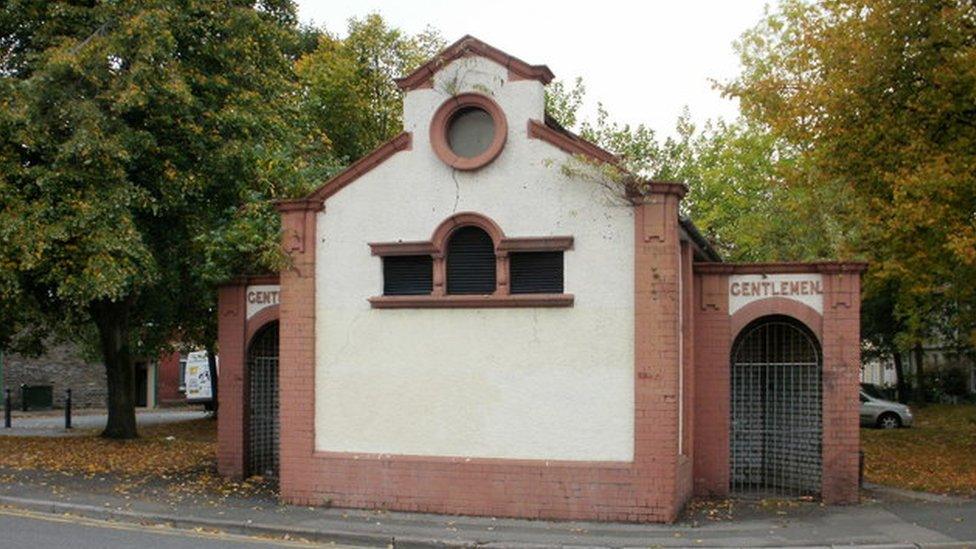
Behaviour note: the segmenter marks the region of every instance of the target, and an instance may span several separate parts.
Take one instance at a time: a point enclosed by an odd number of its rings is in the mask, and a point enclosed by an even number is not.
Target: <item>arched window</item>
[[[494,294],[496,287],[496,260],[494,243],[488,233],[476,226],[465,226],[454,231],[450,238],[447,248],[446,268],[447,294]]]
[[[429,240],[404,240],[369,243],[372,255],[382,258],[383,295],[370,297],[369,302],[374,308],[572,307],[575,296],[565,292],[563,254],[573,246],[573,236],[532,236],[508,237],[492,219],[474,212],[460,212],[449,217],[437,226]]]

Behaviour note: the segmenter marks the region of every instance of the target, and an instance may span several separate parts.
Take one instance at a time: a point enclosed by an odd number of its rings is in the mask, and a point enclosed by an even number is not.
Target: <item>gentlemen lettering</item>
[[[247,291],[247,302],[250,304],[274,305],[279,303],[279,291],[275,290],[276,291]]]
[[[730,286],[730,292],[731,296],[756,297],[823,295],[822,281],[809,280],[791,281],[777,281],[766,280],[751,282],[733,282]]]

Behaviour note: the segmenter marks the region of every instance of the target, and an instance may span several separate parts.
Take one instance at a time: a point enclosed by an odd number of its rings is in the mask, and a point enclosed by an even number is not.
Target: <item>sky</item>
[[[390,24],[413,34],[429,26],[439,29],[449,43],[468,33],[528,63],[548,65],[558,79],[569,82],[581,75],[588,89],[584,117],[593,117],[597,100],[603,103],[615,122],[634,124],[644,123],[663,136],[674,134],[675,121],[686,105],[697,124],[714,117],[735,118],[738,109],[735,101],[723,98],[712,86],[711,80],[726,81],[737,75],[740,66],[731,43],[760,20],[767,0],[648,0],[636,1],[602,0],[593,2],[536,0],[453,1],[441,0],[298,0],[299,16],[344,37],[347,19],[378,11]]]

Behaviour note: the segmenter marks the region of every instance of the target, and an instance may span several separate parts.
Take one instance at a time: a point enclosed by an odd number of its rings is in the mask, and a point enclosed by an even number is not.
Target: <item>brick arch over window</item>
[[[781,315],[790,317],[798,321],[808,328],[816,337],[819,343],[823,346],[822,323],[822,315],[809,306],[795,300],[781,297],[772,297],[763,299],[747,304],[732,315],[730,322],[731,341],[735,341],[741,331],[753,321],[762,317],[774,315]]]
[[[488,217],[474,212],[461,212],[447,218],[435,229],[431,237],[431,241],[438,252],[443,254],[446,250],[448,241],[453,232],[464,226],[475,226],[485,231],[491,237],[497,253],[500,244],[506,236],[498,224]]]
[[[246,321],[246,330],[244,344],[244,349],[249,348],[253,337],[265,326],[271,322],[279,320],[279,305],[273,305],[263,309]]]
[[[447,275],[448,252],[452,238],[461,228],[474,227],[484,231],[491,240],[496,258],[496,262],[505,262],[505,254],[499,254],[499,246],[505,237],[504,233],[497,223],[486,216],[473,212],[461,212],[446,219],[433,232],[431,240],[436,251],[434,269],[434,290],[436,294],[449,294]],[[496,265],[494,290],[488,293],[502,295],[507,294],[507,271],[503,265]]]

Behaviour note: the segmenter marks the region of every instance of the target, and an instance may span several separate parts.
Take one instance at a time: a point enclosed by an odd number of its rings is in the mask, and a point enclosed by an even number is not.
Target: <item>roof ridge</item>
[[[409,74],[395,81],[401,90],[407,91],[426,87],[430,87],[430,79],[442,67],[448,63],[457,59],[474,54],[485,57],[507,68],[509,72],[510,79],[519,80],[536,80],[546,85],[555,77],[547,65],[532,65],[522,60],[492,46],[470,34],[466,34]]]

